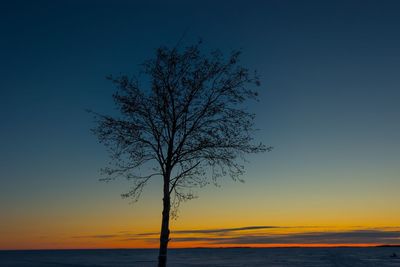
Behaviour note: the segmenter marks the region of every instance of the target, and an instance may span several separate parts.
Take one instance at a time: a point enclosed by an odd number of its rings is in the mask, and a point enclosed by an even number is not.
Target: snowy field
[[[302,266],[306,267],[321,266],[367,267],[372,266],[382,267],[389,266],[400,266],[400,247],[380,247],[376,248],[263,248],[259,249],[249,248],[219,249],[170,249],[169,254],[169,267],[200,267],[211,266],[215,267],[276,266],[295,267]],[[101,267],[137,266],[139,267],[156,266],[157,250],[145,249],[127,249],[123,250],[65,250],[43,251],[0,251],[0,267],[50,267],[54,266]],[[395,253],[399,257],[391,257]]]

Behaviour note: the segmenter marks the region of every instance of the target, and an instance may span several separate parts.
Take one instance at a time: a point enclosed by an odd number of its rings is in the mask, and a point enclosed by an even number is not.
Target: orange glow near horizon
[[[368,247],[374,246],[399,244],[398,231],[399,227],[388,227],[380,229],[374,228],[348,227],[294,227],[248,226],[247,227],[183,230],[178,230],[172,231],[171,236],[170,248],[222,248],[239,247],[262,248],[285,247]],[[158,248],[158,235],[157,231],[148,231],[136,233],[121,231],[107,233],[58,237],[43,237],[36,239],[32,236],[20,236],[12,240],[12,236],[4,236],[5,238],[0,241],[0,250],[49,249],[113,249],[136,248]],[[256,243],[251,241],[256,239]],[[382,242],[382,240],[387,240],[387,242]]]

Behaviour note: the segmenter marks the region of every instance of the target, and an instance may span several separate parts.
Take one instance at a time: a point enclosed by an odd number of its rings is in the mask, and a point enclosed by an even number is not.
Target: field
[[[400,247],[371,247],[367,248],[252,248],[208,249],[203,248],[195,249],[170,249],[169,254],[169,267],[230,267],[277,266],[294,267],[303,266],[307,267],[322,266],[366,267],[373,266],[381,267],[390,266],[400,266]],[[26,251],[0,251],[0,267],[41,267],[66,266],[89,267],[111,267],[134,266],[142,267],[156,266],[157,250],[149,249],[120,249],[116,250],[48,250]]]

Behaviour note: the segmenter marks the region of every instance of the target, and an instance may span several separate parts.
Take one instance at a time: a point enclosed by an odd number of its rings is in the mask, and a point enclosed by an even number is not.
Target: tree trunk
[[[169,177],[164,177],[164,190],[163,205],[162,220],[160,236],[160,244],[158,262],[158,267],[166,267],[167,257],[167,251],[169,239],[170,230],[169,229],[170,207],[169,183]]]

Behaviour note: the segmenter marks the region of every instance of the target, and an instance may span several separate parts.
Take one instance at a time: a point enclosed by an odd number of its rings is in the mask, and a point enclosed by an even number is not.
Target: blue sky
[[[349,224],[394,225],[400,221],[392,206],[399,200],[396,189],[399,185],[400,91],[400,50],[399,19],[400,1],[167,1],[112,1],[10,1],[1,3],[0,14],[0,69],[2,76],[0,80],[0,167],[1,171],[0,212],[8,216],[2,231],[11,232],[15,221],[28,220],[57,214],[62,218],[79,218],[80,214],[74,208],[82,202],[86,209],[101,211],[96,203],[111,203],[109,207],[126,205],[132,213],[142,214],[141,203],[132,207],[118,197],[127,183],[102,184],[97,181],[100,176],[98,170],[108,163],[107,153],[90,132],[93,122],[91,116],[85,112],[87,108],[106,113],[114,112],[111,96],[114,87],[104,78],[109,74],[137,73],[139,64],[154,55],[154,50],[160,45],[172,46],[186,33],[184,41],[189,44],[202,37],[205,50],[218,48],[225,52],[239,48],[243,49],[242,63],[260,72],[262,83],[259,102],[249,108],[257,114],[258,140],[275,147],[274,152],[250,157],[245,185],[223,182],[226,189],[199,190],[200,199],[182,208],[182,216],[194,216],[190,210],[198,208],[216,215],[210,203],[224,203],[221,193],[228,199],[241,192],[249,202],[238,203],[239,213],[249,212],[249,224],[270,224],[255,215],[258,211],[249,204],[250,200],[270,207],[264,212],[281,223],[294,218],[302,211],[306,214],[321,214],[309,217],[321,224],[330,221],[343,225],[350,214]],[[148,190],[149,199],[158,199],[158,185],[156,181]],[[158,213],[159,202],[145,202],[142,206]],[[226,225],[216,219],[215,227]],[[279,209],[287,211],[284,215]]]

